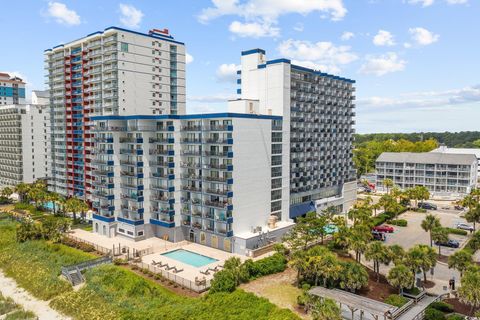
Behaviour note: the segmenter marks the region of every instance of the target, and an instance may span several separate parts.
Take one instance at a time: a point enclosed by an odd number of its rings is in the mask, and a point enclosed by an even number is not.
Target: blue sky
[[[152,28],[168,28],[175,38],[186,43],[189,60],[187,67],[187,111],[191,113],[222,111],[226,109],[226,99],[235,97],[234,73],[242,50],[260,47],[266,50],[268,59],[286,57],[298,64],[357,80],[357,132],[372,132],[455,131],[478,130],[480,115],[480,58],[480,0],[205,0],[117,1],[9,1],[3,3],[0,24],[2,35],[0,70],[19,74],[28,80],[30,89],[44,89],[43,50],[110,26],[120,26],[145,33]]]

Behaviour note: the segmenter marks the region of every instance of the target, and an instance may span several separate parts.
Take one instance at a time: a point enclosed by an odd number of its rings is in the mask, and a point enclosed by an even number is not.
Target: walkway
[[[434,296],[425,295],[423,299],[421,299],[418,303],[413,305],[411,309],[397,319],[398,320],[410,320],[415,319],[416,316],[424,311],[428,306],[430,304],[435,301],[436,297]],[[422,319],[424,318],[420,318],[418,319]]]
[[[31,311],[37,315],[39,319],[44,320],[67,320],[72,319],[62,315],[56,311],[50,308],[48,301],[39,300],[35,298],[23,289],[17,286],[16,282],[12,279],[5,276],[1,270],[0,272],[0,291],[5,297],[9,297],[13,299],[15,303],[22,306],[26,311]]]

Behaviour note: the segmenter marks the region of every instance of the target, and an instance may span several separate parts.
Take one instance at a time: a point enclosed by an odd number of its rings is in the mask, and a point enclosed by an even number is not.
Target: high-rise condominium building
[[[321,211],[327,206],[335,206],[340,211],[346,211],[356,200],[356,174],[352,159],[352,146],[355,120],[354,103],[354,81],[295,65],[288,59],[267,60],[263,49],[254,49],[242,52],[238,83],[240,87],[237,91],[241,98],[229,102],[229,111],[256,114],[278,115],[283,117],[283,150],[290,169],[282,174],[289,176],[289,188],[282,198],[282,210],[288,205],[291,219],[313,210]]]
[[[92,165],[96,168],[92,173],[94,177],[93,206],[96,213],[93,217],[94,232],[108,236],[122,235],[137,240],[155,236],[175,242],[187,240],[231,252],[243,254],[280,238],[293,225],[288,216],[288,206],[282,205],[284,194],[288,195],[288,149],[283,148],[282,116],[221,113],[217,114],[183,115],[99,116],[92,117],[95,124],[91,131],[95,133]]]
[[[29,183],[33,182],[38,179],[48,178],[49,172],[48,168],[49,162],[49,145],[50,131],[49,107],[44,105],[15,105],[0,105],[0,186],[14,186],[22,182]]]
[[[51,189],[65,195],[73,195],[88,199],[92,185],[92,168],[90,156],[94,144],[90,130],[92,116],[104,115],[165,114],[185,114],[185,48],[183,43],[174,40],[167,30],[152,30],[147,34],[127,30],[111,26],[103,31],[96,32],[74,41],[54,47],[45,51],[45,67],[47,71],[47,81],[50,91],[50,104],[52,108],[52,172]]]
[[[13,77],[6,73],[0,73],[0,105],[25,104],[25,82],[18,77],[13,76]]]

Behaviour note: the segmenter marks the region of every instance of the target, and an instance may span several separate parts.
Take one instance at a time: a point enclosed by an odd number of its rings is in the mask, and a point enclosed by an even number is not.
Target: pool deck
[[[237,257],[244,261],[248,259],[248,257],[223,251],[221,250],[198,244],[185,241],[174,243],[155,237],[139,241],[134,241],[121,236],[110,238],[91,232],[80,229],[75,229],[70,233],[74,236],[88,242],[107,248],[111,248],[114,246],[125,246],[137,250],[151,249],[152,254],[142,255],[142,262],[153,266],[153,261],[158,263],[167,264],[171,267],[176,267],[177,271],[183,269],[183,271],[176,273],[176,275],[193,282],[196,278],[210,280],[213,278],[214,272],[210,271],[208,275],[201,273],[209,268],[214,268],[218,266],[223,266],[224,261],[232,257]],[[162,255],[163,253],[176,250],[183,249],[218,260],[209,264],[199,267],[195,267],[171,258]],[[262,258],[272,253],[268,253],[262,256],[254,258],[254,260]]]

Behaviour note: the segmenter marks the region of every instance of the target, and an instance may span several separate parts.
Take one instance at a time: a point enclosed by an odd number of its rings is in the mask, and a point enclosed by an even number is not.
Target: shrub
[[[287,264],[287,260],[281,253],[276,253],[268,257],[255,261],[248,260],[243,264],[248,271],[250,281],[251,280],[263,276],[280,272],[283,272],[286,268]]]
[[[453,306],[447,303],[443,302],[434,302],[430,304],[429,307],[440,311],[446,313],[450,313],[454,312],[454,310]]]
[[[211,282],[211,286],[209,292],[211,294],[219,292],[232,292],[235,290],[236,286],[236,280],[235,276],[232,271],[228,270],[223,270],[216,273],[215,273],[214,277]]]
[[[137,270],[140,268],[136,265],[134,263],[131,267],[132,270]]]
[[[391,305],[398,307],[401,307],[408,302],[408,299],[404,297],[397,294],[391,294],[386,298],[384,302]]]
[[[448,233],[453,234],[465,236],[469,235],[467,234],[469,233],[465,230],[452,228],[446,228],[448,232]]]
[[[377,226],[384,223],[391,218],[390,215],[386,213],[382,213],[372,219],[372,222],[374,226]]]
[[[417,208],[413,210],[416,212],[423,213],[427,213],[427,210],[423,208]]]
[[[392,225],[403,227],[406,227],[408,223],[407,220],[401,219],[397,219],[399,220],[391,220],[389,223]]]
[[[117,258],[113,260],[113,263],[116,265],[127,265],[128,263],[127,259],[126,259]]]
[[[444,313],[440,311],[429,307],[425,311],[424,320],[444,320],[446,319]]]
[[[446,317],[448,318],[445,319],[450,320],[465,320],[465,316],[464,316],[457,314],[453,314]]]

